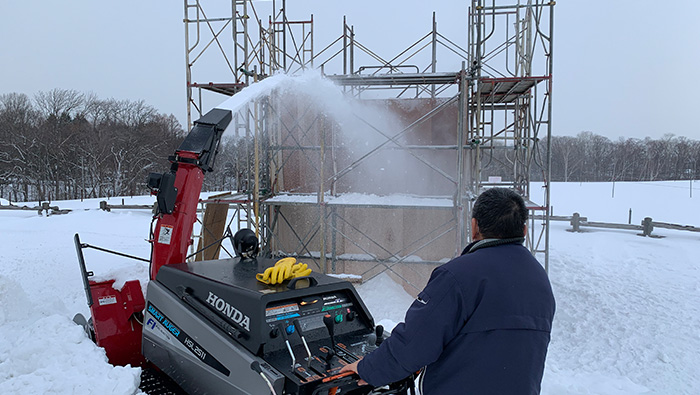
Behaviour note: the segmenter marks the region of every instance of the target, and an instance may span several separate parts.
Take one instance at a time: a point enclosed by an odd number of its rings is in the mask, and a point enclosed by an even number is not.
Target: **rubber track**
[[[142,367],[140,390],[149,395],[188,395],[185,391],[180,388],[175,382],[163,373],[152,367]]]

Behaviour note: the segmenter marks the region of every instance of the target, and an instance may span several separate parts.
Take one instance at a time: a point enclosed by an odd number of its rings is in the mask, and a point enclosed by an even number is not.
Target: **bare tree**
[[[572,176],[578,172],[580,166],[583,161],[582,147],[577,138],[565,136],[552,139],[551,149],[552,151],[552,169],[557,178],[567,182],[572,179]]]

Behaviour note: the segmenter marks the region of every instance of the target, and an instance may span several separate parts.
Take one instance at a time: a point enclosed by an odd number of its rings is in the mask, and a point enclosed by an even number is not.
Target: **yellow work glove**
[[[268,268],[262,273],[256,274],[256,279],[261,282],[274,285],[279,284],[286,280],[297,277],[301,277],[309,275],[312,270],[308,269],[308,265],[301,263],[296,263],[296,259],[292,257],[289,257],[278,260],[273,267]]]
[[[292,278],[308,276],[312,271],[308,266],[307,264],[303,263],[298,263],[292,266]]]
[[[296,261],[296,259],[292,257],[287,257],[289,258],[284,258],[276,262],[274,266],[266,269],[263,273],[256,274],[257,280],[262,282],[266,284],[277,284],[283,282],[288,275],[291,275],[291,270],[292,266]]]

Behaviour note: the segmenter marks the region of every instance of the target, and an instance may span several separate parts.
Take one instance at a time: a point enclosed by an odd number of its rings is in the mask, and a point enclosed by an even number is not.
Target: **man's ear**
[[[524,226],[523,232],[523,236],[526,237],[527,235],[528,227],[526,223]]]
[[[471,218],[471,239],[472,241],[476,241],[481,239],[481,236],[477,222],[475,218]]]

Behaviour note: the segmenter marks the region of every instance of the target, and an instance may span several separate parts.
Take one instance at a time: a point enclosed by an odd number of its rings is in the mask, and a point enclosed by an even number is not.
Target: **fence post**
[[[632,210],[630,207],[629,212],[628,224],[631,224],[632,216]]]
[[[50,205],[50,202],[42,202],[41,208],[40,212],[41,210],[45,211],[47,217],[48,215],[49,217],[49,210],[53,209],[52,208]]]
[[[573,228],[573,232],[580,232],[580,214],[576,212],[575,212],[572,217],[571,222],[570,222]]]
[[[643,232],[643,236],[651,236],[652,230],[653,232],[652,218],[650,217],[645,217],[643,221],[642,222]]]

